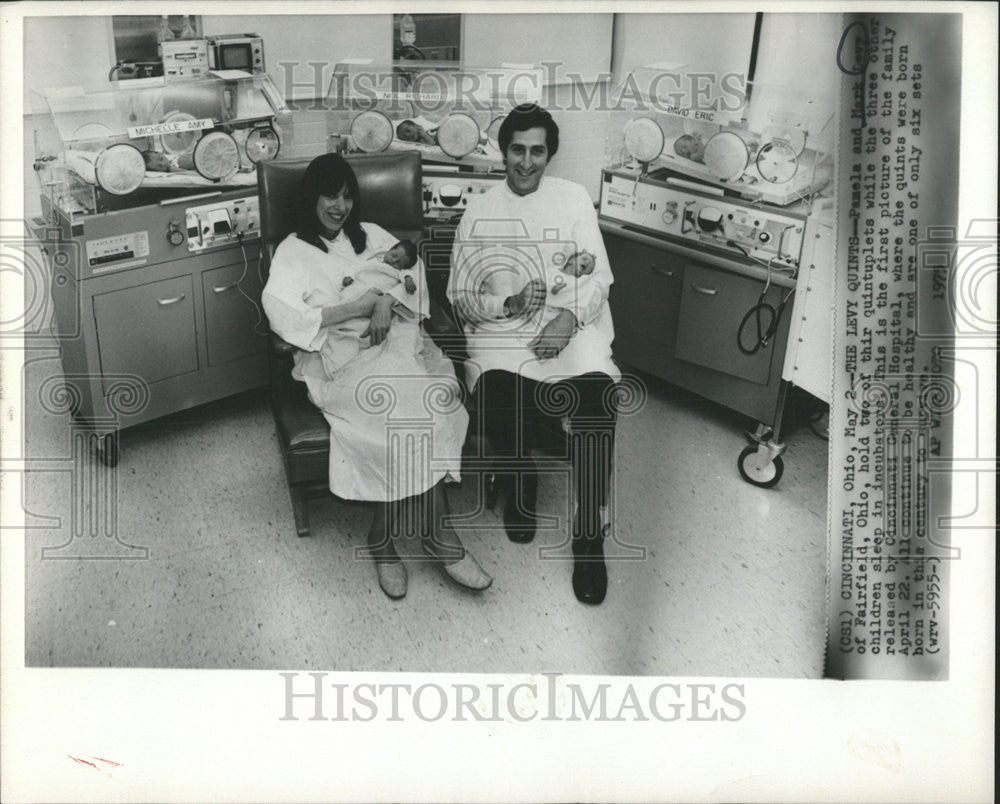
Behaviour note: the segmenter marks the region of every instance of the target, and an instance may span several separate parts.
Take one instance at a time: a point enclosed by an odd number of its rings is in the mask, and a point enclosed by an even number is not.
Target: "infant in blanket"
[[[318,308],[354,301],[372,289],[385,293],[402,284],[407,294],[414,295],[417,290],[413,269],[417,261],[417,248],[410,240],[401,240],[384,253],[376,255],[353,276],[344,276],[340,288],[334,288],[332,284],[317,288],[303,295],[303,301],[311,307]],[[325,341],[319,350],[327,376],[331,378],[336,371],[367,346],[363,334],[368,330],[369,318],[359,317],[347,320],[327,329]]]

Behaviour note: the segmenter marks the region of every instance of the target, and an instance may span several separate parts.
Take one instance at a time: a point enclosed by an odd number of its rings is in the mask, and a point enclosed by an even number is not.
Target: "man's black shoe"
[[[504,511],[504,526],[508,537],[512,542],[521,543],[529,543],[535,538],[537,523],[536,510],[538,483],[538,478],[536,473],[532,471],[525,471],[520,474],[520,483],[515,481],[506,501]]]
[[[584,604],[597,605],[603,602],[607,594],[608,576],[603,549],[604,527],[596,535],[587,537],[580,534],[575,522],[572,544],[574,559],[574,567],[572,579],[573,590],[578,600]]]

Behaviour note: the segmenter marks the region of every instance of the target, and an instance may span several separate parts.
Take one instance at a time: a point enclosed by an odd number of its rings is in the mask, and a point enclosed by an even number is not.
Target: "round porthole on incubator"
[[[277,132],[271,125],[251,129],[245,143],[245,148],[248,159],[254,164],[271,160],[277,157],[280,150],[280,138]]]
[[[505,119],[506,115],[498,115],[491,120],[486,130],[487,143],[498,151],[500,151],[499,136],[500,127]]]
[[[646,166],[661,155],[665,142],[663,131],[653,119],[648,117],[638,117],[628,121],[623,130],[623,137],[625,149],[630,156],[642,165]]]
[[[195,147],[201,135],[201,130],[190,130],[168,133],[160,135],[161,146],[167,154],[178,155],[190,153]],[[173,111],[164,116],[160,123],[178,123],[194,121],[196,118],[191,114],[180,111]]]
[[[461,159],[474,151],[480,143],[481,132],[478,123],[468,114],[457,112],[448,115],[440,124],[437,131],[437,139],[438,145],[445,154],[456,159]]]
[[[392,123],[386,115],[376,110],[369,110],[359,113],[352,121],[350,127],[350,136],[355,146],[360,150],[366,153],[374,153],[386,150],[393,141],[394,131]]]
[[[216,181],[226,178],[237,172],[240,164],[239,148],[235,139],[228,133],[221,131],[211,131],[200,139],[195,146],[193,154],[194,167],[204,178]]]
[[[792,147],[782,140],[773,140],[761,147],[757,155],[755,162],[758,171],[764,180],[773,183],[781,183],[789,181],[794,177],[798,166],[798,158]]]
[[[98,154],[94,168],[95,179],[98,186],[103,190],[114,195],[123,196],[132,192],[140,186],[145,175],[146,165],[141,152],[131,144],[119,143],[104,149]]]
[[[746,142],[738,135],[731,131],[720,131],[715,134],[706,142],[704,150],[704,163],[707,169],[717,178],[722,181],[736,181],[742,177],[750,161],[750,153]]]

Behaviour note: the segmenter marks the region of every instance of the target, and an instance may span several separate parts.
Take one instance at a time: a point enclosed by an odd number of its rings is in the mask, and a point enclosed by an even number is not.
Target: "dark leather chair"
[[[308,536],[310,532],[307,506],[309,497],[328,492],[329,428],[321,413],[308,400],[304,383],[291,378],[293,347],[272,334],[273,347],[269,353],[271,396],[277,436],[282,451],[298,536]],[[401,239],[418,240],[422,229],[422,175],[420,154],[415,152],[406,152],[347,156],[359,182],[363,220],[378,224]],[[312,158],[267,161],[258,166],[258,185],[263,243],[262,261],[266,272],[276,247],[292,229],[289,213],[298,194],[301,179]]]

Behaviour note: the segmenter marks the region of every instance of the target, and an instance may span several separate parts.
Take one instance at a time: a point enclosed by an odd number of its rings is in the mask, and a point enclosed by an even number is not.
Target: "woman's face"
[[[353,199],[348,194],[346,185],[337,195],[333,196],[320,195],[317,200],[315,213],[321,229],[326,236],[330,238],[336,237],[353,207]]]

